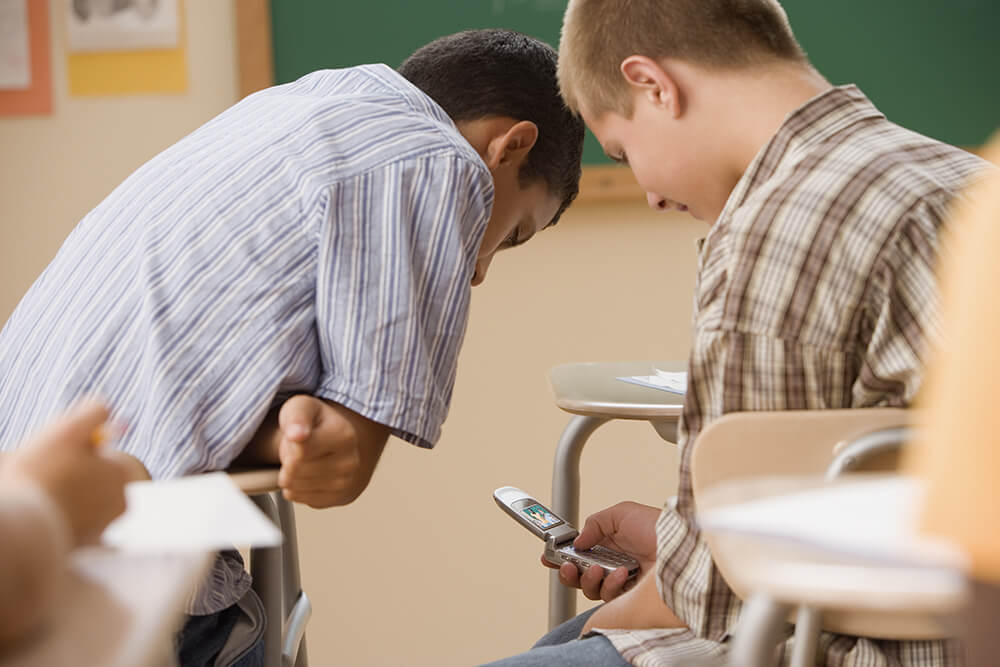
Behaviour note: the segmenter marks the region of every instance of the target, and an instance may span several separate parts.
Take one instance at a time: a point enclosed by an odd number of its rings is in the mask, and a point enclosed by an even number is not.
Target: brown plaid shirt
[[[684,657],[719,655],[742,606],[719,574],[695,525],[691,480],[691,444],[706,423],[733,411],[893,406],[909,405],[921,382],[924,340],[938,332],[935,259],[949,203],[985,163],[967,152],[923,137],[890,123],[855,86],[843,86],[816,97],[791,114],[749,167],[700,247],[694,309],[694,342],[689,364],[689,386],[680,427],[680,480],[676,503],[667,503],[657,523],[659,584],[663,599],[690,629],[604,632],[633,665],[677,665]],[[819,647],[831,665],[942,665],[956,662],[955,645],[945,642],[893,642],[824,634]]]

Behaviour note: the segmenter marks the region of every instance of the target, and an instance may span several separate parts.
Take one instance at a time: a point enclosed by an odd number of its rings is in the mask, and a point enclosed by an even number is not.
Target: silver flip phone
[[[586,551],[577,551],[573,546],[573,540],[578,536],[578,531],[549,509],[520,489],[510,486],[495,489],[493,496],[498,506],[523,526],[545,542],[544,559],[557,566],[564,562],[575,563],[581,572],[594,565],[601,567],[607,574],[622,566],[628,567],[628,578],[634,578],[639,572],[639,563],[632,557],[617,551],[598,545]]]

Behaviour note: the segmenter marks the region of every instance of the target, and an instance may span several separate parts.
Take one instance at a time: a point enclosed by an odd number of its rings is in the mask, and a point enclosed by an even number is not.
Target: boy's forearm
[[[317,507],[326,507],[351,503],[367,487],[388,438],[390,428],[371,420],[337,403],[325,399],[304,395],[294,397],[269,413],[254,436],[234,463],[242,466],[280,465],[279,483],[288,499]],[[305,425],[305,433],[295,425]],[[288,435],[296,430],[299,435]]]
[[[636,588],[636,609],[637,617],[640,627],[666,627],[670,628],[685,627],[685,625],[667,605],[659,593],[655,571],[651,571]]]
[[[278,420],[279,408],[274,408],[268,414],[251,440],[235,460],[234,464],[247,466],[262,465],[276,465],[280,464],[278,449],[281,438],[281,433]]]
[[[350,489],[344,496],[345,502],[352,502],[367,488],[379,460],[384,450],[389,434],[389,427],[373,421],[339,404],[323,399],[326,404],[332,408],[339,418],[350,424],[355,440],[355,446],[359,459],[359,468]]]
[[[659,593],[656,583],[655,572],[651,571],[643,577],[632,590],[606,604],[591,616],[583,630],[584,634],[595,628],[613,629],[681,628],[686,626],[664,602]]]
[[[383,431],[368,433],[359,443],[358,449],[362,460],[361,465],[361,471],[356,480],[354,491],[354,498],[358,497],[367,487],[370,482],[378,462],[384,450],[388,437],[388,428]]]

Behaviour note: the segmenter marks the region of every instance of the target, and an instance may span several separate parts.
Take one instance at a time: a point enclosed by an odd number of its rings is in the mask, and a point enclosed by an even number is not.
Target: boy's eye
[[[518,239],[518,230],[515,229],[503,242],[503,246],[507,248],[514,247],[521,243]]]
[[[628,164],[628,160],[627,156],[623,150],[615,159],[617,163],[627,166]]]

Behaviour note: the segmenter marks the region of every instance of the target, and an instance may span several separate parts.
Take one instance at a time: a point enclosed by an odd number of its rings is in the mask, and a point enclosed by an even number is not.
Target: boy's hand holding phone
[[[519,523],[546,543],[542,561],[547,567],[560,568],[560,578],[565,585],[584,588],[585,593],[597,600],[602,593],[614,598],[634,584],[641,572],[650,569],[655,561],[656,540],[654,527],[658,511],[635,503],[623,503],[589,519],[582,535],[562,518],[520,489],[508,486],[496,489],[493,495],[498,506]],[[652,522],[647,529],[646,522],[650,514],[647,510],[652,510]],[[630,552],[631,548],[643,556],[642,561]]]
[[[369,482],[388,435],[388,428],[371,421],[340,405],[307,395],[297,395],[287,400],[278,411],[279,442],[277,448],[278,459],[281,465],[278,480],[286,499],[319,508],[348,504],[358,497]]]
[[[589,516],[573,545],[578,550],[585,550],[600,545],[630,555],[639,562],[640,576],[654,567],[656,558],[656,542],[655,525],[660,513],[658,508],[625,501]],[[581,574],[578,568],[570,564],[562,564],[559,568],[560,583],[569,587],[580,588],[588,599],[610,601],[631,588],[639,578],[628,578],[628,574],[622,567],[607,575],[601,568],[589,568]],[[557,567],[543,558],[541,563],[551,568]]]

